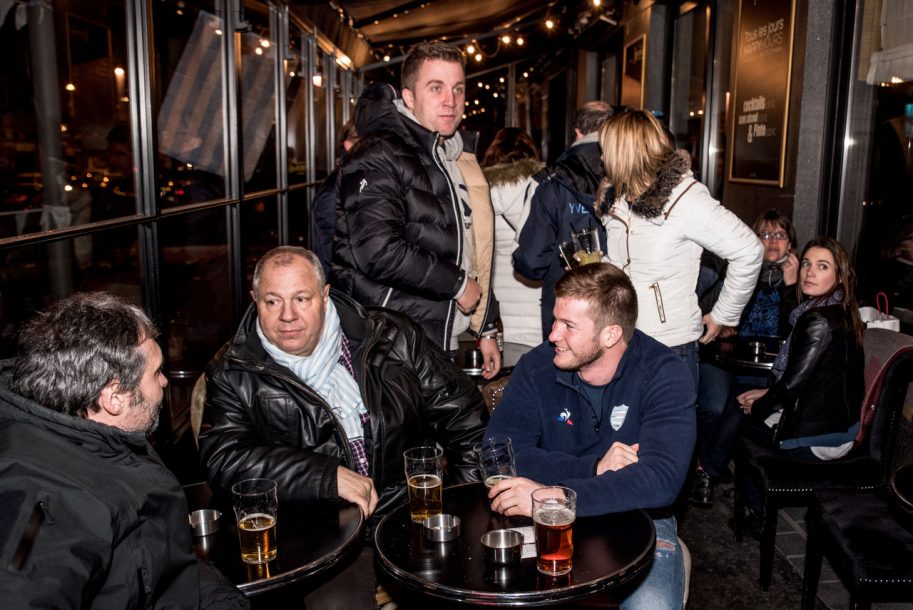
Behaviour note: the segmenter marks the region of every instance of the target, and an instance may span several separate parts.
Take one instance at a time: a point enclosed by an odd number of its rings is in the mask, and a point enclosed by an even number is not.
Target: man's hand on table
[[[609,471],[616,471],[621,469],[638,461],[639,443],[628,445],[615,441],[606,453],[597,464],[596,472],[597,476]]]
[[[378,496],[372,480],[342,466],[337,466],[337,492],[339,497],[358,506],[365,517],[369,517],[375,510],[378,500]]]
[[[492,500],[491,508],[497,512],[507,516],[524,516],[531,517],[532,502],[531,495],[533,491],[545,486],[520,476],[500,481],[489,491],[488,498]]]

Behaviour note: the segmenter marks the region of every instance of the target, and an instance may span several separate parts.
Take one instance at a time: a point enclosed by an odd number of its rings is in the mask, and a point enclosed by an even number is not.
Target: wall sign
[[[646,36],[641,35],[624,46],[623,63],[623,74],[621,92],[621,104],[632,108],[643,109],[644,95]]]
[[[794,0],[741,0],[732,110],[732,134],[729,157],[729,181],[783,186],[786,138],[792,62],[794,19]]]

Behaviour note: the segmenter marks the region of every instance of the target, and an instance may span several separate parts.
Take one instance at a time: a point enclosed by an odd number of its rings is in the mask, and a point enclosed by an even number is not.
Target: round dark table
[[[477,482],[446,488],[443,493],[443,511],[461,518],[461,534],[455,541],[440,543],[426,541],[421,525],[411,522],[408,504],[403,504],[385,517],[375,531],[376,557],[382,569],[393,578],[416,592],[450,601],[489,606],[549,606],[581,599],[629,582],[652,563],[655,545],[655,531],[652,520],[645,511],[632,511],[596,517],[578,518],[575,523],[573,569],[567,576],[550,577],[537,572],[535,556],[522,559],[517,567],[493,569],[485,564],[480,538],[487,531],[504,528],[532,527],[532,520],[524,517],[504,517],[491,510],[484,487]]]
[[[340,561],[363,539],[364,522],[361,511],[355,505],[318,507],[280,505],[278,512],[277,535],[278,554],[276,559],[265,564],[256,565],[246,564],[241,561],[236,522],[232,508],[213,501],[212,494],[206,484],[184,487],[190,510],[212,507],[221,511],[220,530],[213,535],[193,538],[194,549],[198,557],[211,562],[248,597],[278,590],[294,584],[301,585],[322,574]]]
[[[769,372],[778,353],[782,339],[774,337],[735,336],[723,339],[718,339],[706,345],[701,345],[701,359],[706,362],[711,362],[736,374],[742,373],[755,374]],[[762,350],[761,354],[755,354],[752,349],[751,343],[761,343]]]
[[[913,514],[913,464],[908,464],[897,469],[892,476],[890,482],[890,489],[897,501],[898,505],[909,513]]]

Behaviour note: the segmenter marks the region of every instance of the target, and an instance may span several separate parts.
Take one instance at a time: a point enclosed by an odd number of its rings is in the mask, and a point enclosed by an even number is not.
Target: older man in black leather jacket
[[[406,497],[403,450],[435,442],[442,444],[453,481],[476,480],[472,447],[482,436],[488,415],[474,382],[460,371],[417,325],[399,313],[379,308],[365,308],[325,284],[318,260],[307,249],[283,246],[266,254],[258,264],[252,294],[254,300],[233,340],[216,356],[207,373],[207,395],[200,438],[200,453],[211,484],[222,491],[245,478],[262,477],[277,479],[280,501],[304,502],[349,500],[359,505],[365,514],[381,513]],[[363,407],[359,421],[344,421],[351,410],[339,411],[332,396],[323,395],[291,369],[319,355],[331,322],[330,311],[335,310],[343,340],[338,359],[330,363],[338,368],[344,365],[356,383]]]

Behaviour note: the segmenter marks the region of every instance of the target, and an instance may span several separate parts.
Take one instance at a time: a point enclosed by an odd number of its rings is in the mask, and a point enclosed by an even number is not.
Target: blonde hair
[[[624,196],[630,201],[638,198],[648,188],[666,159],[675,151],[661,123],[650,113],[642,110],[635,110],[614,115],[605,122],[599,132],[599,136],[606,178],[614,186],[616,197]]]

